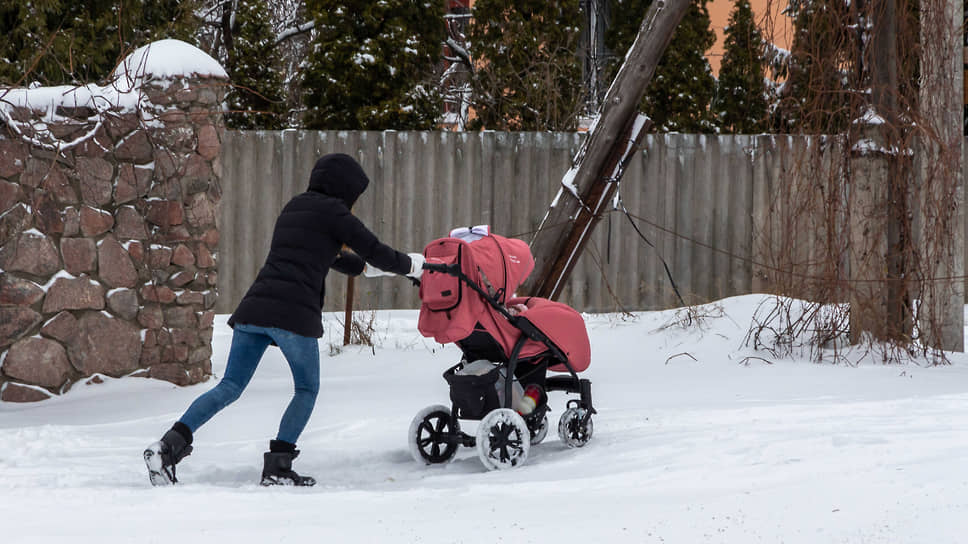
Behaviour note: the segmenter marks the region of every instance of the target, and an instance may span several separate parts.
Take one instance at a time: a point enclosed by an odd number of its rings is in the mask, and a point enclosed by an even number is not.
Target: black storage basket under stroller
[[[481,375],[469,375],[457,374],[458,370],[463,367],[463,362],[448,369],[443,375],[450,387],[450,397],[458,413],[458,418],[478,420],[491,411],[500,407],[500,403],[495,384],[501,377],[499,365]]]

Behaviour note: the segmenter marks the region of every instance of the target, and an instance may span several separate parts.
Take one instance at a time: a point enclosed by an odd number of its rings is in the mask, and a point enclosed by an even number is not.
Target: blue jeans
[[[281,420],[277,439],[294,444],[303,430],[312,412],[319,389],[319,352],[317,339],[296,334],[282,329],[244,324],[235,324],[233,336],[225,374],[217,386],[197,398],[179,420],[190,428],[193,433],[217,413],[240,397],[253,375],[267,347],[273,342],[279,346],[289,365],[293,378],[295,392]]]

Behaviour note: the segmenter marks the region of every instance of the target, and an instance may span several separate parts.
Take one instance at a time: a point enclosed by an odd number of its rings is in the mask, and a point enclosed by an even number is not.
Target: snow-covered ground
[[[953,353],[950,366],[817,364],[802,360],[740,361],[754,353],[741,345],[759,295],[721,300],[726,315],[686,329],[673,325],[675,312],[645,312],[630,320],[616,315],[587,315],[594,360],[584,376],[594,381],[595,437],[582,449],[565,449],[553,429],[520,469],[487,473],[472,449],[461,449],[455,462],[445,466],[417,466],[408,454],[406,436],[411,417],[424,406],[448,402],[442,372],[459,358],[455,347],[438,345],[417,334],[415,311],[378,312],[376,349],[353,347],[327,357],[342,335],[334,315],[326,315],[321,392],[316,410],[299,444],[302,453],[294,468],[320,480],[314,489],[258,487],[262,455],[288,400],[291,381],[281,353],[271,348],[244,396],[197,432],[194,453],[179,465],[180,486],[151,488],[141,458],[142,449],[161,435],[196,396],[216,382],[181,389],[160,381],[130,378],[77,387],[63,397],[32,405],[0,404],[0,537],[5,542],[238,542],[409,542],[860,543],[964,543],[968,537],[968,357]],[[231,334],[222,315],[215,326],[215,375],[222,373]],[[553,426],[565,405],[563,395],[552,393]]]

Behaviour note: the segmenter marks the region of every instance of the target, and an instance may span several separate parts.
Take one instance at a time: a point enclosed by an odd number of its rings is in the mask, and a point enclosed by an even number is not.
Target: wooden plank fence
[[[427,242],[445,235],[452,227],[488,223],[495,232],[530,241],[585,135],[578,133],[286,131],[227,131],[222,146],[223,198],[220,206],[219,291],[218,313],[231,312],[254,278],[267,253],[274,219],[289,197],[306,189],[315,158],[329,152],[343,152],[358,158],[372,182],[353,210],[383,241],[403,251],[420,251]],[[778,188],[789,182],[795,148],[808,144],[806,139],[789,136],[655,134],[644,137],[644,148],[632,161],[620,185],[621,200],[655,249],[642,241],[624,214],[612,211],[600,224],[559,299],[583,311],[596,312],[669,308],[679,305],[659,258],[663,256],[688,304],[752,292],[764,286],[754,280],[754,262],[770,261],[764,251],[813,251],[810,232],[790,248],[790,241],[769,239],[770,221],[764,214]],[[400,278],[362,279],[354,283],[357,309],[419,307],[416,288]],[[327,280],[326,311],[340,311],[345,299],[345,277],[335,272]]]

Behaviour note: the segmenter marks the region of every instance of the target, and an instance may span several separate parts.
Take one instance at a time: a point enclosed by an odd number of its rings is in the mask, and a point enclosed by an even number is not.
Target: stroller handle
[[[460,277],[460,269],[458,264],[449,264],[451,265],[436,263],[425,263],[422,266],[422,270],[437,272],[439,272],[455,276]],[[421,284],[420,280],[415,278],[410,277],[409,279],[414,286],[419,287]]]
[[[459,273],[460,269],[458,264],[451,264],[429,263],[424,262],[423,266],[423,270],[438,272],[444,273],[457,276]]]

